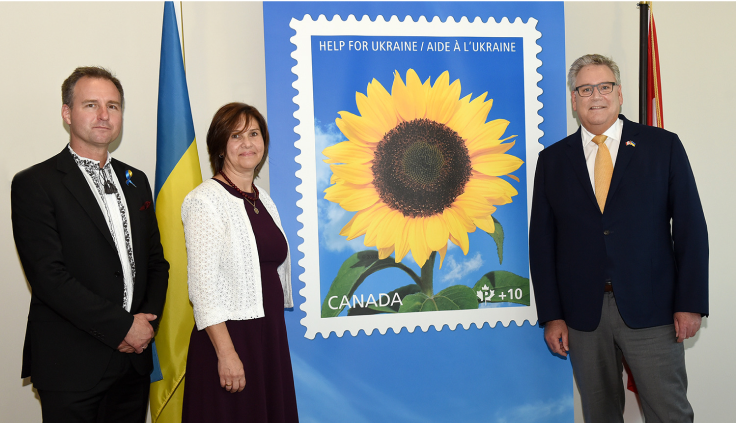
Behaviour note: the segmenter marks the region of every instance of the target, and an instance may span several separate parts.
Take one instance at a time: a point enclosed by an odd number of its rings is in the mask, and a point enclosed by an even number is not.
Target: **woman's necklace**
[[[251,184],[255,199],[252,201],[249,196],[249,194],[241,190],[229,179],[225,173],[221,169],[220,173],[228,184],[234,189],[241,195],[243,196],[246,201],[252,205],[255,213],[259,215],[259,211],[257,208],[255,203],[259,197],[259,192],[255,185]]]

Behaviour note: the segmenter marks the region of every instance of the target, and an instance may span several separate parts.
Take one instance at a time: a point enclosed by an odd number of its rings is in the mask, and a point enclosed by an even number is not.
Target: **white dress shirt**
[[[585,159],[591,183],[595,193],[594,169],[598,146],[592,140],[595,135],[589,132],[585,127],[581,126],[581,134]],[[602,135],[606,135],[608,137],[604,143],[608,147],[611,157],[614,169],[621,139],[623,124],[622,119],[617,119],[612,126],[607,129]]]

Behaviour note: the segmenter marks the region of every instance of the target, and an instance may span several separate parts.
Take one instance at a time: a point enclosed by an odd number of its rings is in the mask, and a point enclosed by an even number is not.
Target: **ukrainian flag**
[[[151,384],[150,395],[150,409],[153,422],[180,423],[182,405],[185,369],[189,341],[194,322],[192,308],[188,299],[187,280],[187,257],[181,215],[181,207],[184,197],[202,181],[198,155],[174,4],[167,0],[164,7],[159,83],[157,135],[157,150],[155,184],[156,211],[165,257],[170,264],[168,291],[164,310],[155,340],[155,346],[164,379]]]

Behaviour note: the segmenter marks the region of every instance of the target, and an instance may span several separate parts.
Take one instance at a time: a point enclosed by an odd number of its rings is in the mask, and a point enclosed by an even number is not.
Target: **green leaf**
[[[499,259],[499,264],[502,264],[503,256],[503,250],[504,232],[502,226],[498,220],[494,217],[492,217],[494,222],[495,226],[494,232],[492,233],[487,232],[494,240],[497,247],[497,251]]]
[[[360,308],[362,307],[349,308],[347,314],[349,316],[372,315],[379,314],[394,313],[398,312],[389,306],[377,306],[369,305],[371,306]]]
[[[455,285],[447,288],[436,294],[431,298],[420,292],[406,296],[402,301],[403,303],[399,309],[400,313],[408,312],[427,311],[453,310],[468,309],[478,309],[478,302],[475,296],[475,291],[464,285]]]
[[[481,302],[490,302],[494,303],[501,302],[509,302],[530,306],[530,288],[529,279],[517,275],[507,271],[498,270],[490,272],[484,275],[475,285],[473,290],[476,295],[476,301]]]
[[[350,299],[357,289],[369,275],[383,269],[393,267],[401,269],[409,275],[416,283],[420,282],[419,277],[410,269],[400,263],[396,263],[393,257],[389,257],[385,259],[379,260],[377,250],[366,250],[354,254],[347,259],[342,265],[333,281],[327,294],[324,299],[321,310],[321,317],[337,317],[342,311],[345,306],[339,306],[333,309],[330,305],[330,299],[332,298],[332,305],[339,305],[342,301],[343,297]]]
[[[375,306],[371,305],[367,307],[360,307],[350,308],[347,314],[348,316],[361,315],[369,315],[385,313],[395,313],[399,311],[400,305],[392,301],[388,306]],[[388,293],[388,295],[392,300],[397,292],[402,300],[408,295],[416,293],[420,291],[418,284],[411,284],[399,288]]]
[[[431,299],[423,293],[419,292],[407,296],[402,300],[402,304],[399,309],[400,313],[406,312],[410,312],[425,311],[423,308],[424,304]]]

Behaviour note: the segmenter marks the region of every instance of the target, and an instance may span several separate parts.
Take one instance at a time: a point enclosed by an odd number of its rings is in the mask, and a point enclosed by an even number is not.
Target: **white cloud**
[[[320,125],[320,120],[315,120],[315,144],[316,170],[316,181],[318,190],[320,193],[329,186],[329,182],[331,175],[329,164],[323,162],[327,157],[322,153],[325,148],[330,146],[346,140],[346,139],[334,123],[324,125]]]
[[[465,276],[481,268],[483,261],[480,252],[476,252],[475,256],[469,259],[459,263],[454,259],[454,255],[447,255],[443,264],[443,270],[445,269],[449,270],[442,278],[442,282],[450,282],[462,279]]]
[[[338,252],[346,250],[356,252],[365,250],[374,247],[366,247],[363,242],[364,237],[362,236],[347,242],[346,237],[339,234],[344,225],[347,224],[352,217],[353,213],[345,211],[340,205],[333,203],[324,201],[319,203],[318,211],[321,224],[321,236],[320,245],[324,247],[327,251]]]
[[[565,395],[556,400],[552,400],[545,402],[540,401],[533,403],[523,404],[513,407],[502,413],[497,413],[495,423],[532,423],[545,421],[550,421],[550,418],[569,414],[573,407],[573,399],[571,395]]]

